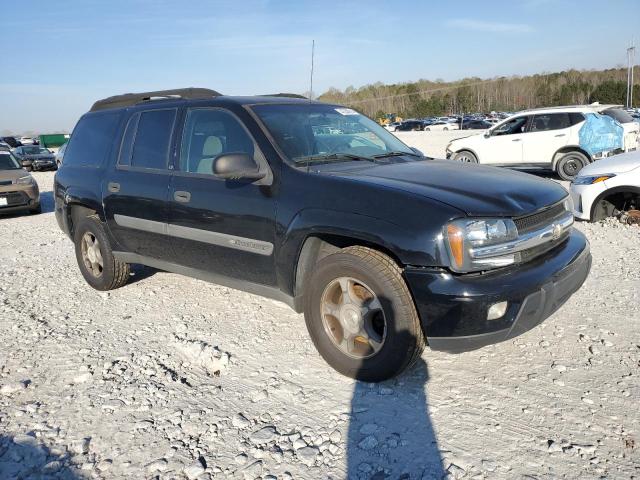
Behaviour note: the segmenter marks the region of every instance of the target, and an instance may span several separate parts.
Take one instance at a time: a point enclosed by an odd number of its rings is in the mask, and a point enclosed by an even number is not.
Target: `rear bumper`
[[[428,343],[432,349],[456,353],[472,350],[513,338],[535,327],[560,308],[587,278],[591,265],[589,245],[583,234],[574,230],[566,241],[546,254],[529,263],[482,275],[456,275],[446,272],[437,272],[414,268],[405,269],[405,276],[413,295]],[[506,313],[498,320],[486,320],[489,306],[504,301],[508,302]]]

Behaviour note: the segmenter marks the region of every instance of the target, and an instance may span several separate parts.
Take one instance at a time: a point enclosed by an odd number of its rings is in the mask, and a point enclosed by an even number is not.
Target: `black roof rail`
[[[271,94],[263,95],[261,96],[276,97],[286,97],[290,98],[309,99],[303,95],[291,93],[274,93],[276,94]]]
[[[210,89],[202,88],[192,88],[175,89],[136,93],[130,93],[109,97],[95,102],[90,110],[91,112],[104,109],[111,108],[125,107],[148,101],[164,99],[204,99],[222,95],[218,92]]]

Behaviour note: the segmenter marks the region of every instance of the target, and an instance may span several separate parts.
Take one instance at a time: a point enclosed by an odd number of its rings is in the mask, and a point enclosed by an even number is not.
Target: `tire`
[[[343,375],[366,382],[379,382],[399,375],[419,358],[425,346],[425,340],[418,315],[413,300],[397,264],[388,256],[376,250],[360,246],[346,248],[320,259],[306,284],[310,286],[305,294],[305,321],[312,340],[318,351],[328,364]],[[357,324],[370,323],[376,331],[366,330],[379,338],[377,351],[368,343],[363,342],[360,333],[349,333],[349,321],[353,330],[358,330]],[[351,292],[359,293],[359,303],[343,303],[344,290],[342,283],[345,278],[353,280],[347,296],[353,298]],[[346,343],[357,346],[350,355],[339,344],[339,338],[348,336],[361,340]],[[356,321],[349,313],[361,311],[369,305],[374,316],[356,314]],[[327,306],[333,309],[341,302],[341,307],[335,310],[339,315],[326,314]],[[339,296],[332,296],[335,288]],[[366,327],[360,327],[363,334]]]
[[[105,291],[115,289],[125,285],[128,280],[130,272],[130,265],[115,259],[107,236],[97,214],[80,219],[74,229],[74,240],[76,257],[81,273],[88,284],[96,290]],[[92,238],[97,242],[92,249],[93,255],[87,254],[83,245],[86,235],[88,239]],[[95,253],[95,249],[99,250],[99,256]]]
[[[443,127],[443,131],[448,131],[448,129],[446,126],[444,129]]]
[[[570,181],[575,178],[580,170],[589,163],[587,157],[583,154],[577,151],[572,151],[563,155],[556,164],[556,172],[562,180]]]
[[[428,127],[423,130],[425,131],[430,131],[432,130]]]
[[[479,163],[477,157],[472,152],[464,150],[458,152],[453,155],[452,160],[457,161],[464,163]]]

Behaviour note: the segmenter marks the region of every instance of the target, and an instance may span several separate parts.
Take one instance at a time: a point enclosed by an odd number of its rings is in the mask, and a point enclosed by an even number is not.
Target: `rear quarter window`
[[[68,146],[65,152],[64,166],[96,167],[100,166],[112,147],[120,116],[120,112],[112,112],[102,113],[96,113],[88,114],[82,117],[75,128]]]

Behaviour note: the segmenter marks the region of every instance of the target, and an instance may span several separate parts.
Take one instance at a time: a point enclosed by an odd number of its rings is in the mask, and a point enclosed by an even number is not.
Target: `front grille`
[[[539,212],[533,214],[515,218],[513,219],[519,234],[525,233],[539,229],[549,225],[554,220],[563,215],[566,211],[563,203],[559,203],[551,207]]]
[[[1,196],[7,199],[7,206],[18,206],[27,204],[30,198],[23,192],[9,192],[7,193],[0,193],[0,197]]]

